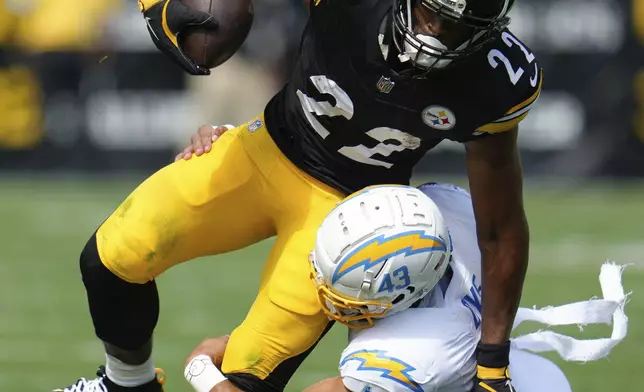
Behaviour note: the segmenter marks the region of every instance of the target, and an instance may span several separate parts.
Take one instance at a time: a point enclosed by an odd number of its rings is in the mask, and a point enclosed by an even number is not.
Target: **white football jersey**
[[[425,184],[418,188],[431,198],[438,207],[449,230],[452,241],[452,256],[451,267],[453,271],[453,275],[449,281],[445,276],[442,286],[443,290],[434,290],[430,296],[426,296],[419,307],[428,307],[465,306],[471,312],[474,329],[479,329],[481,320],[481,303],[480,299],[481,291],[481,260],[476,233],[476,226],[471,197],[467,191],[454,185],[440,184]]]
[[[422,302],[419,308],[409,309],[398,314],[378,321],[374,327],[362,330],[352,330],[349,345],[343,352],[339,368],[345,384],[351,391],[378,392],[467,391],[471,389],[476,366],[474,353],[479,337],[481,319],[480,254],[477,243],[474,218],[470,196],[465,190],[451,185],[433,184],[419,188],[432,199],[439,208],[450,231],[454,248],[452,264],[453,274],[450,281],[441,282]]]
[[[446,277],[421,302],[421,306],[378,320],[372,328],[350,331],[349,344],[342,354],[339,369],[345,385],[352,392],[421,392],[425,391],[460,392],[472,390],[476,367],[474,353],[480,336],[481,316],[481,280],[480,253],[476,236],[475,221],[470,196],[465,190],[451,185],[433,184],[420,187],[437,205],[450,232],[453,248],[451,265],[453,272],[451,280]],[[525,321],[536,321],[547,326],[606,323],[612,322],[613,328],[610,338],[587,339],[579,340],[547,330],[540,331],[512,338],[510,358],[510,373],[518,390],[528,392],[532,391],[571,392],[565,376],[553,362],[522,350],[537,352],[556,351],[566,361],[590,361],[605,357],[626,336],[628,318],[624,311],[627,295],[622,287],[621,276],[624,267],[606,261],[602,266],[599,279],[604,298],[539,309],[519,308],[513,328]]]

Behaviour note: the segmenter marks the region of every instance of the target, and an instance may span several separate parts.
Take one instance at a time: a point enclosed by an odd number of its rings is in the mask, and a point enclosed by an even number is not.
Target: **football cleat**
[[[124,387],[116,386],[106,377],[105,368],[104,366],[100,366],[96,372],[97,377],[93,379],[80,378],[73,384],[61,389],[55,389],[51,392],[119,392],[123,391],[142,392],[163,392],[163,386],[165,383],[165,373],[160,369],[156,368],[156,378],[153,380],[141,386],[128,388]]]

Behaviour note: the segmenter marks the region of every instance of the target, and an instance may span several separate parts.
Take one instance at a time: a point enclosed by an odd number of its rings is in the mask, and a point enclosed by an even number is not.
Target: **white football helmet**
[[[315,250],[311,253],[312,275],[317,287],[319,300],[326,314],[332,319],[353,328],[365,328],[373,325],[373,320],[408,308],[431,291],[444,274],[449,264],[452,247],[449,233],[440,211],[433,201],[421,191],[413,187],[388,185],[366,188],[348,197],[328,214],[317,233]]]

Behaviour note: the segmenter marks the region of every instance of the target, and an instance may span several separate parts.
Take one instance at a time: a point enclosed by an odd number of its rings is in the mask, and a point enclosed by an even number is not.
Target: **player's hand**
[[[500,369],[493,369],[498,372],[498,376],[492,376],[497,378],[482,378],[485,377],[490,377],[489,373],[481,374],[480,365],[477,368],[477,375],[475,379],[475,384],[473,392],[516,392],[511,383],[511,379],[508,372],[508,368]]]
[[[192,75],[210,75],[210,70],[206,68],[200,67],[187,57],[179,47],[177,36],[181,32],[188,26],[201,26],[208,29],[216,29],[219,25],[212,15],[192,9],[184,4],[179,0],[138,0],[139,8],[143,14],[146,21],[147,27],[155,46],[178,64],[187,72]]]
[[[191,144],[187,147],[175,157],[175,161],[182,160],[180,159],[189,160],[193,155],[200,156],[211,151],[213,143],[224,133],[234,127],[231,125],[218,126],[206,125],[201,125],[197,132],[191,136],[190,141]]]
[[[509,363],[509,358],[510,342],[506,342],[508,343],[495,345],[478,343],[476,355],[478,365],[473,392],[517,392],[512,385],[508,369]]]
[[[184,367],[188,365],[192,359],[199,355],[205,355],[209,356],[215,365],[220,369],[222,363],[226,347],[229,339],[229,335],[225,335],[220,337],[205,339],[197,346],[185,360]]]

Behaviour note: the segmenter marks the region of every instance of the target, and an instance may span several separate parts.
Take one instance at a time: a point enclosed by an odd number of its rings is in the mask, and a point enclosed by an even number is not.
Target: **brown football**
[[[251,0],[182,0],[184,4],[196,10],[211,14],[218,23],[218,29],[208,30],[194,26],[189,27],[180,33],[178,38],[180,47],[188,57],[201,67],[212,69],[227,61],[241,46],[247,37],[252,25],[254,12]]]

